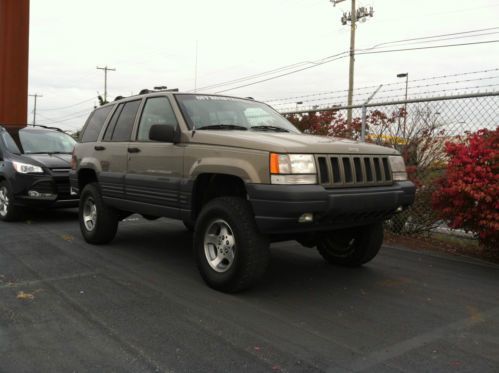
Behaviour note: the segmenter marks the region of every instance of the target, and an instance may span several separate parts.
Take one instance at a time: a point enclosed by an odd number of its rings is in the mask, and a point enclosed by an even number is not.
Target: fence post
[[[365,104],[362,107],[362,116],[361,135],[361,141],[364,142],[365,142],[365,138],[366,122],[367,108]]]
[[[382,87],[382,83],[373,93],[364,103],[362,107],[362,115],[361,134],[361,142],[365,142],[366,123],[367,111],[367,106],[372,99]]]

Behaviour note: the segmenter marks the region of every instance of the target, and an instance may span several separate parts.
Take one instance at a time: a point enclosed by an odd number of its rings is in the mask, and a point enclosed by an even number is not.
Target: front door
[[[145,102],[140,119],[135,142],[129,142],[128,151],[128,168],[125,181],[126,196],[127,200],[136,202],[138,209],[145,214],[160,215],[175,218],[180,216],[179,190],[183,167],[183,146],[171,143],[154,142],[149,140],[149,131],[152,125],[159,124],[173,125],[178,131],[178,123],[169,100],[166,96],[149,97]]]

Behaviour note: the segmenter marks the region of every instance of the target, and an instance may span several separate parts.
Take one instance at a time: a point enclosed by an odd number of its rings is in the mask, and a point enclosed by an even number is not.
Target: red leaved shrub
[[[474,233],[482,245],[499,250],[499,166],[498,162],[499,154],[499,126],[494,130],[482,129],[474,133],[468,133],[463,143],[446,142],[445,149],[449,159],[446,175],[440,180],[441,188],[433,194],[433,207],[442,218],[449,222],[451,228],[461,228]]]

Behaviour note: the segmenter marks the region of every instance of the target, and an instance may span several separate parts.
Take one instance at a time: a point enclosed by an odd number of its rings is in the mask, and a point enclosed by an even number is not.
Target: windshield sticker
[[[242,101],[242,100],[235,98],[229,97],[211,96],[195,96],[193,97],[197,100],[205,100],[224,101]]]

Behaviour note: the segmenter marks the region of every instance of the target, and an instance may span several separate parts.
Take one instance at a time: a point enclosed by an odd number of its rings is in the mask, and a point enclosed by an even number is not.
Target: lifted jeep
[[[165,217],[182,220],[188,229],[194,230],[194,247],[198,266],[203,278],[209,286],[222,291],[235,292],[249,287],[261,277],[267,268],[270,242],[294,239],[306,246],[315,247],[327,262],[347,266],[360,266],[376,256],[383,242],[383,221],[413,204],[416,188],[407,178],[404,162],[397,150],[354,141],[302,134],[289,122],[266,104],[252,100],[217,95],[189,94],[162,91],[124,98],[96,109],[89,117],[73,154],[71,184],[75,193],[80,192],[79,218],[82,235],[88,243],[105,244],[114,238],[120,220],[132,213],[139,213],[148,218]]]

